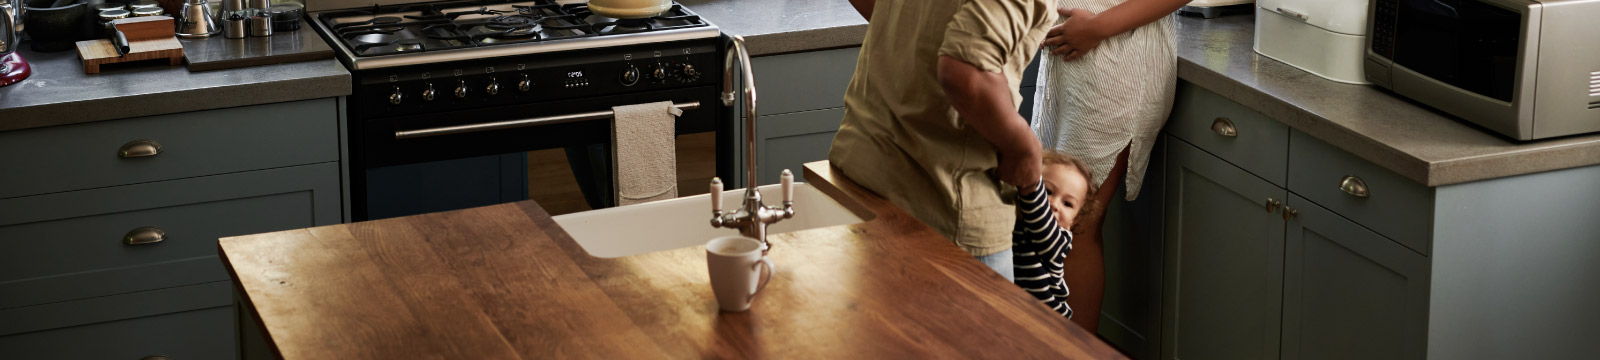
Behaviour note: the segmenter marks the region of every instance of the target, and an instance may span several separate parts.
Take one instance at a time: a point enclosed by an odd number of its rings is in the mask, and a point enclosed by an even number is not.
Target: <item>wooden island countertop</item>
[[[432,358],[467,359],[568,358],[1123,358],[1115,349],[1058,315],[899,208],[833,172],[826,162],[806,164],[805,179],[832,197],[853,199],[852,210],[869,218],[866,222],[770,236],[777,272],[747,313],[719,313],[708,279],[703,245],[618,258],[592,258],[533,201],[405,217],[220,239],[220,252],[240,291],[240,303],[257,317],[276,354],[288,359],[391,359]]]

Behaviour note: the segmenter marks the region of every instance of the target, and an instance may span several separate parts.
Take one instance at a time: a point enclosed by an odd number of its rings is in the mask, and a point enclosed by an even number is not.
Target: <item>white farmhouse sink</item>
[[[718,236],[737,235],[737,229],[714,228],[709,224],[712,216],[709,194],[641,204],[554,216],[554,221],[576,240],[589,254],[596,257],[609,258],[701,245]],[[864,220],[809,184],[796,182],[794,186],[795,217],[770,225],[769,235],[824,227],[859,223]],[[725,190],[722,197],[724,211],[731,212],[740,208],[744,189]],[[781,206],[781,190],[777,184],[757,187],[768,206]]]

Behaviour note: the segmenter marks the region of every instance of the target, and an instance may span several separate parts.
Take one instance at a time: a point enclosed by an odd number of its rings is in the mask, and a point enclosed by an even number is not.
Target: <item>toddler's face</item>
[[[1058,164],[1048,164],[1043,169],[1043,178],[1046,187],[1050,192],[1049,200],[1059,226],[1065,229],[1070,229],[1083,204],[1086,199],[1089,185],[1086,177],[1073,166]]]

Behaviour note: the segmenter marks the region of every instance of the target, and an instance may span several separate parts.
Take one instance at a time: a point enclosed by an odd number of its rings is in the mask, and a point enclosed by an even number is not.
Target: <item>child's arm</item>
[[[1015,241],[1014,251],[1032,252],[1038,254],[1041,258],[1053,261],[1057,267],[1071,248],[1071,234],[1057,223],[1053,210],[1049,203],[1049,194],[1042,181],[1030,188],[1019,188],[1018,197],[1019,218],[1022,234],[1020,238],[1026,241]]]
[[[1049,200],[1048,192],[1041,181],[1035,186],[1019,189],[1018,196],[1018,219],[1013,241],[1015,283],[1063,316],[1070,318],[1073,312],[1066,302],[1068,292],[1062,280],[1062,268],[1064,257],[1071,247],[1071,233],[1057,225]]]

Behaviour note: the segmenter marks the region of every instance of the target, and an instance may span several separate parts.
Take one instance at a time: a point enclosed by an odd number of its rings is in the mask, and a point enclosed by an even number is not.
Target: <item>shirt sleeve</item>
[[[961,60],[987,72],[1001,73],[1007,56],[1029,36],[1035,35],[1033,30],[1053,22],[1053,5],[1044,0],[963,0],[948,26],[938,54]]]

